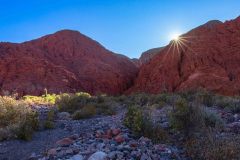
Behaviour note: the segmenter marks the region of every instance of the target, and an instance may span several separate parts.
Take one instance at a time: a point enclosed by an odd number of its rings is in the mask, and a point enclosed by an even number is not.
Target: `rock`
[[[0,66],[1,70],[0,75],[1,88],[0,89],[2,95],[4,91],[8,91],[11,95],[12,92],[17,92],[19,96],[26,95],[42,95],[44,92],[44,88],[47,88],[49,92],[54,93],[74,93],[77,91],[84,91],[91,94],[104,93],[111,95],[121,94],[125,90],[129,88],[137,74],[138,69],[128,57],[118,54],[116,54],[104,48],[102,45],[77,31],[63,30],[52,34],[48,35],[35,40],[17,44],[15,43],[0,43]]]
[[[230,131],[238,134],[239,132],[240,134],[240,122],[234,122],[227,125],[227,126],[230,130]]]
[[[70,113],[66,112],[61,112],[57,114],[58,119],[63,120],[70,120],[71,118],[71,117]]]
[[[53,147],[52,149],[48,150],[48,154],[47,152],[48,156],[56,156],[57,152],[58,151],[54,148]]]
[[[96,152],[89,157],[88,160],[105,160],[107,158],[107,154],[103,152],[99,151],[97,152]]]
[[[116,136],[121,133],[121,129],[117,128],[119,129],[112,129],[112,133],[115,137]]]
[[[125,141],[124,137],[121,135],[117,135],[114,139],[117,143],[121,143]]]
[[[28,160],[38,160],[39,157],[35,154],[37,153],[32,153],[30,157],[29,156]]]
[[[146,64],[141,66],[138,76],[135,81],[134,86],[129,89],[126,93],[143,92],[157,94],[163,92],[173,92],[191,90],[202,88],[217,93],[225,95],[239,95],[240,81],[240,54],[239,50],[240,44],[240,32],[239,28],[240,22],[238,17],[237,19],[224,22],[226,23],[218,22],[213,24],[210,22],[196,28],[181,36],[178,41],[173,41],[156,55]],[[180,47],[175,47],[181,43]]]
[[[115,151],[111,152],[106,156],[111,159],[115,159],[117,156],[117,152]]]
[[[138,141],[139,141],[139,143],[146,145],[144,144],[148,144],[152,141],[150,139],[145,137],[141,137]]]
[[[73,150],[70,148],[68,149],[64,152],[68,155],[69,155],[73,154]]]
[[[66,138],[62,139],[56,142],[57,145],[62,146],[68,146],[72,144],[73,142],[73,140],[69,138]]]
[[[151,160],[151,159],[147,154],[143,153],[140,159],[141,160]]]
[[[235,121],[239,121],[240,119],[240,114],[234,114],[234,117]]]
[[[74,155],[74,156],[69,159],[71,160],[84,160],[84,157],[82,155],[76,154],[78,155]]]
[[[73,140],[75,140],[79,138],[79,135],[77,134],[73,134],[75,135],[71,135],[69,138]]]

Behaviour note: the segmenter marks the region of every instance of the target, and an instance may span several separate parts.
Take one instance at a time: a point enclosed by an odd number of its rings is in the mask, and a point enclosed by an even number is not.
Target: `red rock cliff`
[[[181,36],[179,41],[173,41],[158,54],[147,64],[143,65],[133,87],[127,92],[141,92],[158,93],[166,90],[172,92],[192,89],[203,88],[222,94],[231,95],[240,94],[240,16],[239,18],[223,23],[219,21],[211,21]]]

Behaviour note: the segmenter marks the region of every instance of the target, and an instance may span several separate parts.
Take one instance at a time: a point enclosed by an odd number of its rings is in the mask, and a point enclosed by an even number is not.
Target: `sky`
[[[40,0],[0,0],[0,42],[14,42],[18,43],[38,38],[47,34],[50,34],[63,29],[77,30],[86,35],[99,42],[108,49],[116,53],[120,53],[132,58],[138,58],[142,52],[152,48],[164,46],[168,44],[174,34],[182,34],[210,20],[219,20],[223,21],[233,19],[240,15],[240,0]]]

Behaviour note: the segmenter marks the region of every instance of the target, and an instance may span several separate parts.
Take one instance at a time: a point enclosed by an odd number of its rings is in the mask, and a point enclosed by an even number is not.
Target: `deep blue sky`
[[[102,44],[107,48],[117,53],[121,53],[131,57],[139,57],[142,52],[148,49],[165,45],[169,43],[169,35],[176,32],[183,33],[210,20],[216,19],[224,21],[235,18],[240,15],[240,0],[47,0],[0,0],[0,41],[21,42],[33,39],[63,29],[70,29],[77,30],[86,35],[96,40]]]

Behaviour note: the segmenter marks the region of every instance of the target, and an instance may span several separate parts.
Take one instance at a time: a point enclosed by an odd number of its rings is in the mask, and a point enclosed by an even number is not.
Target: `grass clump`
[[[31,109],[27,104],[22,101],[18,101],[13,98],[9,97],[1,97],[0,95],[0,140],[2,140],[12,138],[18,138],[22,139],[27,140],[31,139],[31,137],[34,131],[38,129],[39,125],[38,120],[38,114]]]
[[[96,107],[91,105],[87,105],[89,106],[85,106],[81,109],[74,112],[72,116],[74,120],[84,119],[89,118],[95,115],[96,115]]]

